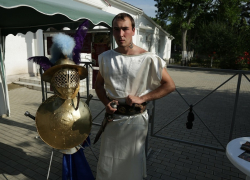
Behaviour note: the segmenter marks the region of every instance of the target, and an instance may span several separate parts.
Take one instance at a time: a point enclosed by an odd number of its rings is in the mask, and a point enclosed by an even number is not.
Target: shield
[[[91,130],[92,122],[92,117],[89,108],[87,104],[80,100],[78,109],[76,109],[77,102],[77,98],[71,99],[62,99],[55,95],[53,95],[40,105],[37,111],[35,121],[36,119],[36,125],[38,133],[43,141],[50,146],[57,149],[67,149],[72,148],[82,143],[88,136]]]

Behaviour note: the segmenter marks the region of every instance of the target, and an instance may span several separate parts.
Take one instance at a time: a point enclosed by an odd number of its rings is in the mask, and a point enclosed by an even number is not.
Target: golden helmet
[[[81,80],[87,77],[88,75],[86,68],[77,65],[71,60],[66,56],[61,56],[63,57],[59,59],[54,66],[50,68],[46,71],[44,73],[42,76],[42,80],[47,81],[45,82],[50,82],[53,89],[56,95],[63,99],[71,99],[75,98],[79,90],[80,86],[80,80]]]

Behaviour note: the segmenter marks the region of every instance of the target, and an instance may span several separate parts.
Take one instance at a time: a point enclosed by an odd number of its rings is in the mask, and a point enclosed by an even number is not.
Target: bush
[[[200,31],[199,37],[195,46],[196,52],[212,57],[217,60],[220,68],[229,69],[237,69],[241,68],[241,65],[237,64],[236,61],[245,51],[249,51],[250,47],[250,42],[249,44],[250,37],[250,33],[249,26],[241,29],[233,27],[228,25],[224,22],[217,22],[215,21],[208,24],[203,24],[200,28],[199,33]]]
[[[174,59],[175,63],[179,63],[180,62],[182,58],[181,54],[176,53],[172,53],[171,56],[172,59]]]

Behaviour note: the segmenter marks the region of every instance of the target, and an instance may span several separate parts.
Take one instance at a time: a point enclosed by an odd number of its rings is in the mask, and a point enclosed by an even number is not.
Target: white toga
[[[97,170],[96,180],[142,180],[143,177],[146,177],[146,163],[144,146],[148,128],[148,115],[146,111],[144,113],[132,116],[114,115],[114,121],[109,123],[101,137],[101,146]],[[139,55],[124,55],[113,50],[109,50],[99,55],[98,59],[99,65],[99,71],[104,79],[107,96],[111,99],[115,99],[119,101],[119,103],[125,103],[125,99],[128,95],[141,96],[150,92],[160,86],[160,82],[162,77],[162,71],[166,63],[159,57],[151,52],[147,52]]]

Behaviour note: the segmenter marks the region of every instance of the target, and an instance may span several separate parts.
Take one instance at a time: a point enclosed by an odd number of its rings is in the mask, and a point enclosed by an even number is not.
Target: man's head
[[[130,46],[132,42],[132,36],[134,36],[135,30],[135,23],[133,17],[126,13],[121,13],[117,15],[116,15],[113,20],[112,22],[113,34],[115,38],[116,42],[119,47],[123,47]]]
[[[113,28],[113,24],[115,20],[123,20],[124,21],[126,17],[130,19],[132,28],[133,30],[135,27],[135,22],[132,16],[126,13],[121,13],[117,14],[113,19],[112,22],[112,26]]]

